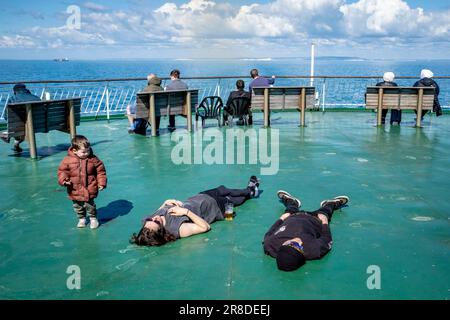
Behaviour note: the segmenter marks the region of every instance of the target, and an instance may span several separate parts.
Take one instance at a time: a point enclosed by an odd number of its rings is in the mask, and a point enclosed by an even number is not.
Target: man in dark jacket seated
[[[251,99],[251,94],[248,92],[244,90],[245,86],[245,82],[242,80],[237,80],[236,82],[236,86],[237,90],[235,91],[230,92],[226,105],[224,109],[223,118],[225,124],[228,120],[228,116],[232,113],[231,107],[231,103],[234,98],[243,97],[250,99]],[[249,112],[249,123],[251,126],[252,122],[252,116],[250,110]],[[242,119],[238,120],[242,122]]]
[[[38,96],[34,95],[28,90],[24,84],[20,83],[13,86],[13,96],[8,100],[8,104],[13,103],[29,102],[36,101],[42,101]],[[20,153],[23,151],[19,144],[24,141],[24,137],[22,136],[20,137],[15,137],[15,140],[13,149],[16,153]],[[9,143],[10,139],[7,132],[2,132],[0,138],[7,143]],[[7,112],[5,112],[5,119],[7,119]]]
[[[440,89],[438,85],[432,78],[434,76],[433,72],[427,69],[422,69],[424,70],[421,70],[420,80],[416,82],[415,81],[414,87],[434,87],[435,89],[434,99],[433,106],[433,112],[435,112],[437,117],[441,116],[442,114],[442,109],[440,105],[438,97],[440,92]],[[428,110],[424,110],[422,113],[422,119],[423,121],[423,117],[427,114]],[[417,114],[417,111],[414,112]]]
[[[278,269],[285,271],[293,271],[305,264],[306,260],[319,259],[331,250],[332,244],[332,238],[329,226],[333,212],[345,206],[350,199],[346,196],[338,196],[333,199],[322,201],[318,210],[312,212],[300,211],[301,201],[285,191],[281,190],[276,194],[286,207],[285,213],[276,221],[264,237],[263,244],[264,252],[272,257],[276,258]]]
[[[188,89],[188,85],[180,79],[180,71],[176,69],[172,70],[170,74],[171,82],[163,89],[168,91],[173,90],[186,90]],[[169,115],[169,122],[168,129],[171,133],[172,132],[176,130],[175,123],[175,115]]]

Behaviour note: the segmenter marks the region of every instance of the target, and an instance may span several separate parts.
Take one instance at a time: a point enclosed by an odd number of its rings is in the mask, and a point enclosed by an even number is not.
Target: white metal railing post
[[[325,77],[323,82],[322,89],[322,111],[325,112],[325,101],[326,85],[326,79]]]
[[[219,78],[217,86],[218,86],[217,95],[218,96],[220,97],[220,85],[221,79]]]
[[[107,88],[107,86],[105,86],[102,96],[98,105],[97,111],[96,112],[96,116],[94,117],[97,117],[100,110],[101,105],[105,96]]]
[[[314,73],[315,55],[315,45],[313,41],[311,44],[311,58],[310,75],[311,77],[310,82],[310,86],[313,86],[314,84]]]
[[[40,97],[41,100],[43,100],[45,92],[45,85],[44,88],[42,90]]]
[[[10,96],[10,94],[7,94],[7,95],[4,106],[3,111],[2,109],[1,119],[5,119],[4,117],[7,106]]]
[[[213,95],[217,95],[216,94],[218,88],[218,84],[216,82],[216,85],[214,89]]]
[[[107,83],[106,86],[106,109],[107,117],[108,123],[110,119],[110,115],[109,98],[109,83]]]

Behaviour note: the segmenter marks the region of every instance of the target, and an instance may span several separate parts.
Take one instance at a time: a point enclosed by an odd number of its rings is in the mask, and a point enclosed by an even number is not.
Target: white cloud
[[[36,27],[19,34],[0,38],[0,47],[54,47],[93,46],[150,47],[155,49],[172,47],[178,49],[201,48],[222,48],[226,51],[235,46],[238,54],[240,49],[261,51],[271,49],[281,52],[295,52],[297,47],[308,44],[312,40],[323,46],[354,46],[358,44],[368,46],[377,38],[377,44],[391,46],[438,41],[445,42],[450,35],[450,10],[439,12],[427,12],[421,8],[411,8],[406,1],[398,0],[360,0],[351,4],[346,0],[274,0],[265,4],[249,4],[235,7],[231,3],[215,0],[188,0],[180,5],[168,2],[153,10],[140,5],[130,9],[113,10],[93,2],[84,2],[83,7],[89,10],[82,10],[82,30],[70,30],[64,27],[56,27],[50,28]]]
[[[215,2],[206,0],[191,0],[190,2],[185,4],[181,5],[181,9],[186,10],[192,10],[193,12],[198,11],[203,11],[210,8],[214,8],[216,4]]]
[[[31,37],[18,35],[16,35],[12,37],[10,36],[1,36],[0,39],[0,48],[13,48],[17,47],[28,48],[32,48],[36,46],[36,44]]]
[[[347,34],[352,37],[373,36],[401,36],[407,38],[413,38],[420,37],[431,38],[435,36],[450,36],[449,32],[450,20],[450,11],[435,13],[427,13],[421,8],[410,8],[406,1],[398,0],[361,0],[355,3],[342,5],[339,10],[343,13],[343,23]]]
[[[84,8],[94,11],[105,11],[109,9],[106,6],[102,5],[92,2],[85,2],[83,5]]]

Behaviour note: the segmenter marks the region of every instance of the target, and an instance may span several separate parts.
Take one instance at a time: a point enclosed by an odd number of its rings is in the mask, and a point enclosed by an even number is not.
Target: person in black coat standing
[[[432,78],[434,76],[433,72],[427,69],[422,69],[424,70],[421,70],[420,80],[416,82],[415,81],[414,87],[434,87],[435,89],[434,99],[433,106],[433,112],[435,112],[437,117],[441,116],[442,114],[442,109],[439,102],[438,96],[440,92],[440,89],[438,85]],[[424,110],[422,114],[422,120],[425,115],[428,111],[429,110]]]
[[[264,252],[276,259],[278,269],[285,271],[293,271],[305,264],[306,260],[320,259],[330,251],[332,246],[332,238],[329,226],[333,212],[345,206],[350,199],[346,196],[339,196],[329,200],[323,200],[318,210],[310,212],[300,210],[301,201],[285,191],[281,190],[276,193],[286,207],[285,212],[272,226],[264,236],[263,245]]]

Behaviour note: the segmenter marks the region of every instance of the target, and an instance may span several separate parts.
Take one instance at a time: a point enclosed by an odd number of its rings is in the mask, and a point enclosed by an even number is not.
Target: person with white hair
[[[434,87],[435,89],[433,108],[433,112],[435,112],[437,117],[441,116],[442,114],[442,109],[440,105],[438,97],[440,90],[438,84],[432,79],[434,75],[433,72],[427,69],[422,69],[421,72],[419,81],[415,82],[414,87]],[[429,110],[424,110],[422,113],[422,119],[428,111]]]
[[[383,76],[383,82],[380,82],[375,85],[378,86],[389,86],[387,87],[399,86],[394,82],[395,76],[396,75],[392,72],[385,72]],[[395,109],[391,109],[390,125],[391,124],[392,126],[395,122],[396,124],[400,125],[402,115],[401,110]],[[382,112],[382,124],[384,125],[388,109],[383,109]]]

